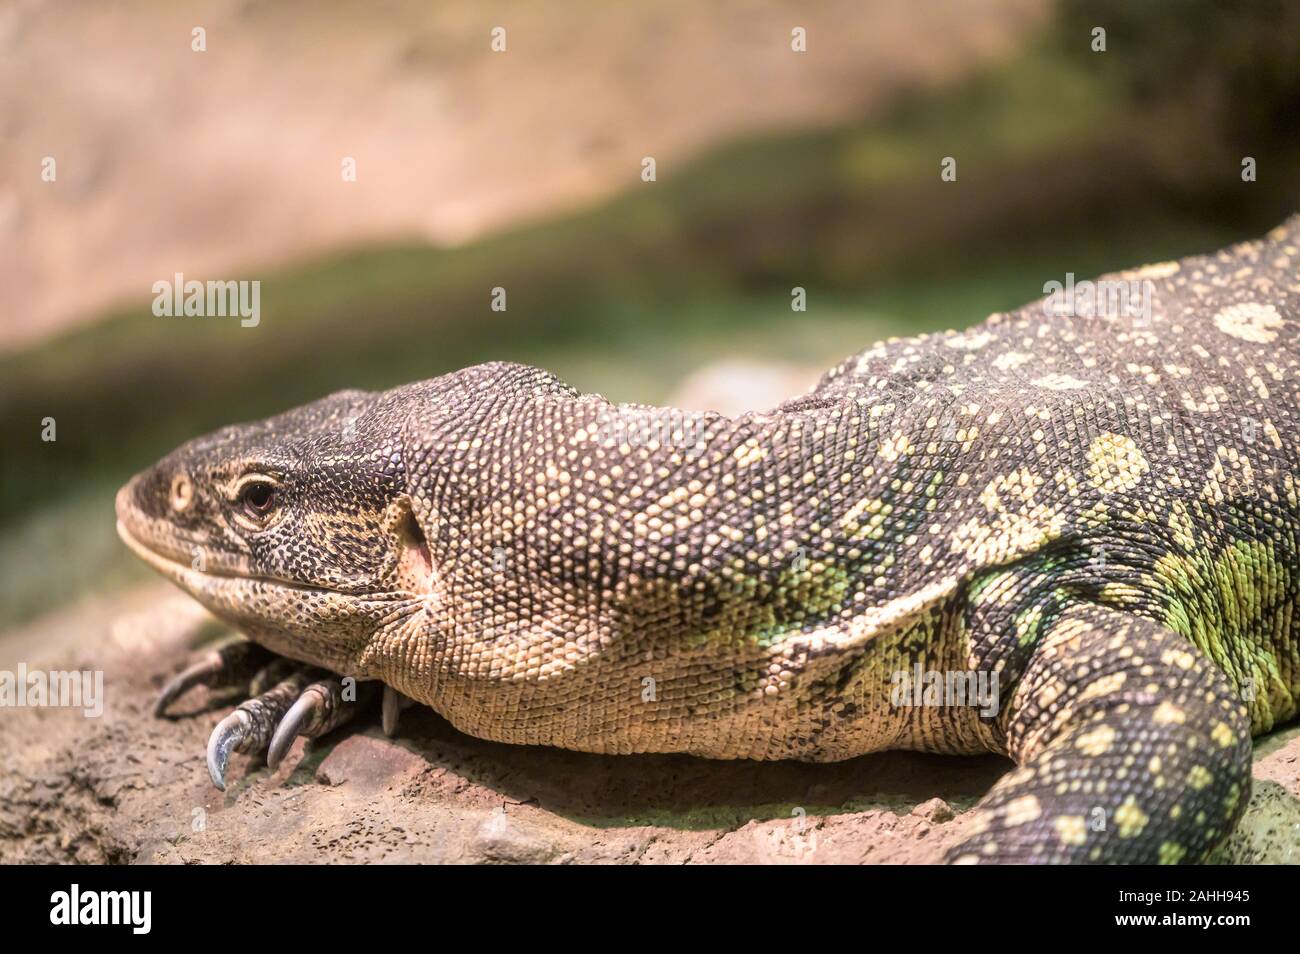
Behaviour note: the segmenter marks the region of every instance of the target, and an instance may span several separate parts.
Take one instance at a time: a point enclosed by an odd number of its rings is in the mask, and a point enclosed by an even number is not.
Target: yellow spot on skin
[[[1058,681],[1052,681],[1043,685],[1038,694],[1037,701],[1040,706],[1047,707],[1053,706],[1058,698],[1064,693],[1065,687]]]
[[[1137,837],[1144,829],[1149,820],[1149,816],[1142,811],[1133,796],[1129,796],[1115,811],[1115,820],[1118,826],[1118,837],[1123,838]]]
[[[1053,823],[1055,829],[1062,844],[1066,845],[1077,846],[1085,844],[1087,834],[1087,826],[1085,818],[1080,815],[1065,815],[1056,817]]]
[[[1174,842],[1163,842],[1159,847],[1158,863],[1164,865],[1175,865],[1179,863],[1186,854],[1186,848]]]
[[[1002,512],[1008,509],[1007,504],[1017,502],[1024,504],[1030,503],[1038,489],[1044,482],[1043,478],[1022,467],[1008,474],[998,476],[991,481],[981,493],[980,499],[986,509],[992,512]]]
[[[1127,673],[1120,671],[1097,679],[1090,683],[1077,699],[1081,702],[1095,698],[1107,696],[1119,691],[1126,681]]]
[[[1038,607],[1031,607],[1030,609],[1018,615],[1015,620],[1016,631],[1019,645],[1030,645],[1038,636],[1042,618],[1042,609]]]
[[[1188,775],[1188,784],[1194,789],[1199,791],[1205,788],[1213,781],[1213,777],[1209,771],[1202,766],[1198,765],[1192,768]]]
[[[1227,748],[1233,745],[1235,740],[1234,736],[1230,728],[1224,722],[1218,722],[1211,733],[1211,737],[1220,747]]]
[[[1087,756],[1092,757],[1102,755],[1110,749],[1116,735],[1115,730],[1108,725],[1102,725],[1078,738],[1075,746]]]
[[[856,503],[840,518],[839,525],[844,528],[854,527],[855,531],[860,518],[865,514],[883,514],[887,515],[889,511],[884,509],[884,502],[881,498],[873,497],[866,497]],[[879,525],[880,520],[875,523]]]
[[[751,439],[734,449],[733,456],[741,467],[749,466],[762,460],[767,457],[767,450],[759,445],[755,440]]]
[[[1153,714],[1153,718],[1156,723],[1161,725],[1172,724],[1183,724],[1185,721],[1185,714],[1181,708],[1167,701],[1163,701]]]
[[[1168,277],[1177,273],[1180,269],[1179,263],[1175,261],[1167,261],[1147,265],[1135,270],[1125,273],[1126,276],[1136,279],[1155,279]]]
[[[1026,795],[1008,802],[1004,809],[1004,825],[1011,827],[1021,825],[1037,820],[1042,814],[1040,804],[1036,796]]]
[[[1057,391],[1076,390],[1087,386],[1088,382],[1067,374],[1057,373],[1052,373],[1036,379],[1033,383],[1038,386]]]
[[[1161,658],[1163,663],[1167,665],[1172,665],[1184,670],[1188,670],[1192,668],[1195,663],[1195,657],[1189,652],[1182,650],[1169,650],[1164,653]]]
[[[944,344],[948,347],[959,350],[972,351],[978,350],[986,346],[993,338],[992,334],[985,332],[963,334],[945,339]]]
[[[912,449],[912,445],[905,434],[898,432],[881,444],[878,453],[887,461],[892,463]]]
[[[1283,325],[1283,320],[1274,305],[1251,302],[1228,306],[1217,313],[1214,318],[1214,323],[1220,331],[1242,340],[1257,343],[1270,343],[1278,337],[1277,329]]]
[[[1021,352],[1007,352],[996,357],[993,362],[996,367],[1001,370],[1010,370],[1027,363],[1033,360],[1033,356],[1027,353]]]
[[[1132,490],[1149,470],[1149,465],[1141,451],[1129,436],[1107,433],[1096,438],[1090,446],[1088,477],[1093,487],[1106,493]]]

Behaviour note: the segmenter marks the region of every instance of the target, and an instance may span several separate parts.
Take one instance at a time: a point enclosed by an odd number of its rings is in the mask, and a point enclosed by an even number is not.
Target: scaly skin
[[[734,417],[611,404],[533,368],[493,363],[381,393],[345,392],[257,424],[237,426],[185,445],[124,487],[117,502],[121,532],[136,552],[274,653],[395,688],[480,738],[610,753],[683,751],[714,758],[836,760],[886,748],[1007,753],[1019,764],[978,806],[971,837],[949,855],[959,862],[1183,862],[1200,860],[1230,832],[1249,796],[1251,737],[1297,714],[1300,648],[1293,622],[1300,576],[1297,548],[1297,318],[1300,313],[1300,217],[1261,241],[1116,277],[1152,282],[1151,315],[1048,316],[1037,303],[965,331],[880,343],[829,372],[812,392],[769,413]],[[997,673],[998,706],[893,704],[895,673]]]

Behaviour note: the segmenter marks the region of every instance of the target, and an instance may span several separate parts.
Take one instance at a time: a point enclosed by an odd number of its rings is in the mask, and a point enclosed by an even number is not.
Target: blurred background
[[[877,0],[862,2],[407,2],[50,3],[8,0],[0,10],[0,628],[149,578],[115,538],[112,497],[119,483],[182,441],[223,424],[273,413],[343,387],[383,388],[494,358],[537,364],[615,401],[674,402],[726,410],[769,405],[805,389],[823,369],[880,338],[967,325],[1041,296],[1043,284],[1214,249],[1264,232],[1300,207],[1300,5],[1282,0],[1230,3],[1211,0]],[[152,284],[178,273],[191,280],[261,281],[261,323],[246,329],[237,319],[155,317]],[[791,311],[793,287],[806,288],[807,311]],[[507,289],[507,310],[492,311],[492,288]],[[1242,181],[1242,158],[1256,160],[1256,181]],[[940,178],[944,157],[956,159],[956,181]],[[51,417],[57,440],[41,439]]]

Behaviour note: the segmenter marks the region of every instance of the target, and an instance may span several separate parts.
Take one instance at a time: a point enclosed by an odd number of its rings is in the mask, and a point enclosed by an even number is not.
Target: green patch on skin
[[[835,565],[820,563],[813,563],[801,568],[789,567],[781,572],[775,588],[776,599],[783,611],[782,615],[790,617],[813,618],[823,615],[841,604],[851,588],[850,574],[843,568]]]
[[[1158,560],[1148,581],[1154,590],[1166,594],[1162,622],[1200,648],[1243,689],[1255,732],[1269,730],[1276,720],[1288,719],[1296,710],[1296,701],[1284,680],[1276,657],[1270,650],[1275,619],[1291,619],[1294,599],[1292,572],[1267,545],[1256,541],[1237,541],[1217,551],[1195,550],[1166,554]]]
[[[721,602],[710,605],[695,593],[666,580],[643,581],[628,601],[639,619],[656,619],[675,614],[684,615],[687,629],[695,634],[685,640],[686,649],[699,649],[712,646],[767,648],[778,643],[790,633],[800,631],[808,624],[832,614],[851,592],[852,575],[842,567],[808,559],[805,563],[785,567],[773,582],[751,574],[729,577],[719,587]]]
[[[697,636],[698,644],[741,644],[765,648],[780,642],[788,633],[802,629],[806,624],[828,614],[842,603],[851,588],[850,574],[840,567],[811,563],[801,567],[790,566],[781,571],[774,585],[761,580],[750,596],[726,602],[717,623]]]
[[[940,470],[935,472],[924,490],[925,495],[928,499],[936,496],[944,479],[944,472]]]
[[[982,605],[986,601],[995,599],[1005,592],[1008,584],[1013,580],[1015,575],[1013,571],[1000,571],[979,576],[972,583],[969,590],[968,599],[972,606]]]
[[[1042,608],[1038,606],[1034,606],[1016,615],[1015,623],[1019,646],[1025,646],[1036,642],[1039,637],[1044,614]]]

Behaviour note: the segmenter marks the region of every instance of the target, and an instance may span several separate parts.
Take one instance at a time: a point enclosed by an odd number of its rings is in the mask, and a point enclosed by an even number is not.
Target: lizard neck
[[[794,711],[770,751],[761,732],[724,732],[718,711],[696,707],[719,725],[691,727],[683,738],[652,735],[672,725],[619,717],[619,705],[642,705],[643,677],[666,692],[694,695],[699,679],[714,680],[722,709],[736,717],[752,699],[803,673],[804,681],[849,679],[844,666],[870,658],[861,647],[874,641],[907,664],[906,633],[941,625],[939,608],[951,591],[911,569],[911,583],[902,587],[896,550],[917,545],[928,510],[925,488],[911,472],[907,437],[879,427],[879,417],[851,402],[829,402],[734,418],[662,409],[610,405],[598,398],[550,394],[487,409],[454,440],[438,440],[439,456],[411,492],[442,584],[436,606],[387,653],[400,669],[417,660],[420,672],[388,672],[385,679],[437,709],[465,731],[509,741],[538,741],[580,748],[692,751],[726,757],[780,757],[798,734],[812,731]],[[827,758],[898,743],[899,719],[878,719],[871,738],[826,742]],[[835,627],[853,610],[873,610],[853,634]],[[732,750],[732,737],[762,749]],[[590,724],[574,719],[578,701]],[[614,728],[644,735],[620,739]]]

